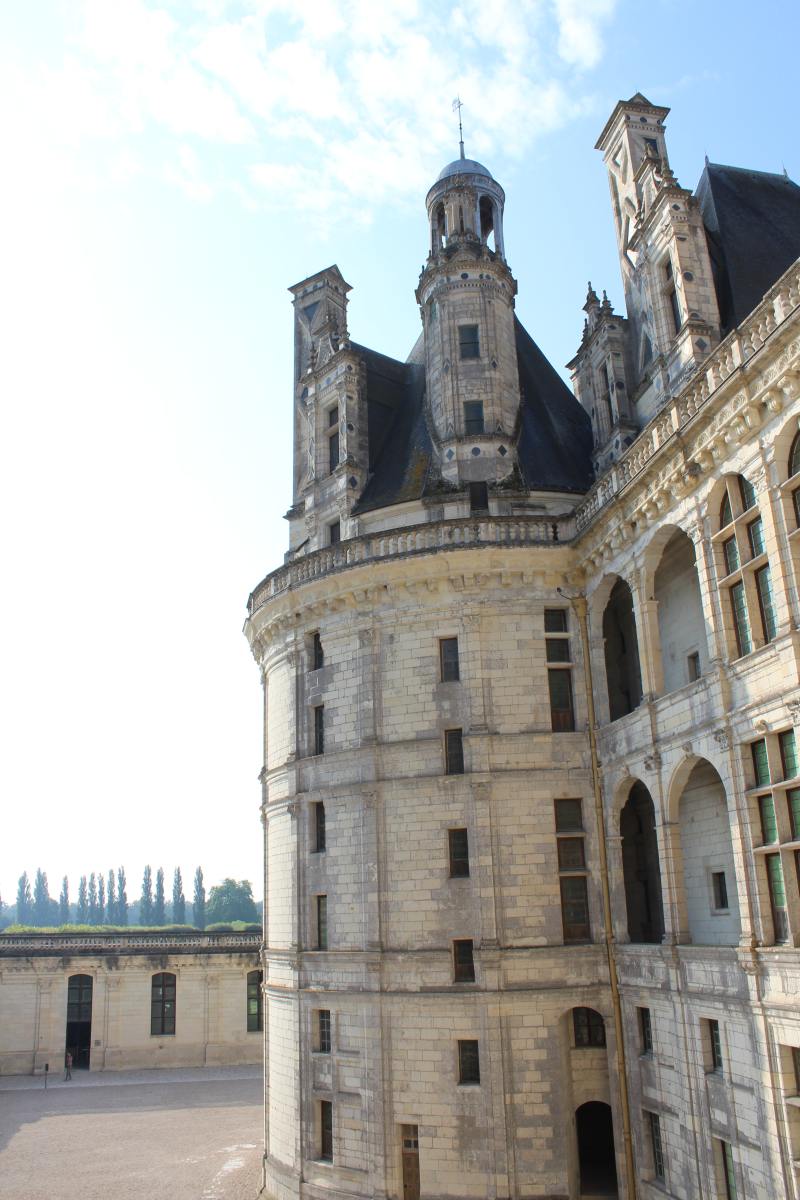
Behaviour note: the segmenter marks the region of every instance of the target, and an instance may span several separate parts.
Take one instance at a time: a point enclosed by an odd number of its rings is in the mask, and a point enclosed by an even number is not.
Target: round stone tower
[[[608,1056],[615,1053],[602,930],[581,640],[573,611],[558,588],[572,586],[573,509],[590,481],[591,431],[587,417],[513,315],[516,286],[506,262],[502,231],[504,192],[484,166],[463,157],[445,168],[427,196],[431,250],[417,290],[425,336],[404,364],[349,342],[341,277],[335,267],[294,287],[305,354],[297,377],[297,473],[290,554],[251,594],[246,630],[264,685],[263,813],[265,845],[266,1190],[273,1197],[441,1197],[578,1196],[580,1185],[574,1113],[589,1102],[608,1113],[608,1128],[595,1131],[614,1163]],[[341,297],[335,345],[321,339],[329,325],[323,283]],[[587,1036],[576,1056],[575,1029]]]

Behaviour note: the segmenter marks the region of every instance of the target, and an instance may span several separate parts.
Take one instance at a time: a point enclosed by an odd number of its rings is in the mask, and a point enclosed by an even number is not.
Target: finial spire
[[[453,111],[458,113],[459,133],[460,159],[464,161],[465,157],[463,135],[461,112],[464,103],[460,101],[460,96],[457,96],[452,103],[452,107]]]

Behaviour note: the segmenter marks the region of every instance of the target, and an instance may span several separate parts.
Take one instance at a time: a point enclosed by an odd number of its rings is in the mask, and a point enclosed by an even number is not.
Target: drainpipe
[[[587,602],[585,595],[570,596],[558,587],[557,592],[568,600],[578,620],[585,670],[592,783],[593,787],[600,859],[600,871],[605,929],[604,936],[608,964],[618,1061],[619,1098],[623,1129],[623,1143],[628,1200],[635,1200],[637,1193],[633,1154],[627,1070],[621,1004],[619,989],[613,930],[605,827],[597,750],[592,668],[588,635]]]

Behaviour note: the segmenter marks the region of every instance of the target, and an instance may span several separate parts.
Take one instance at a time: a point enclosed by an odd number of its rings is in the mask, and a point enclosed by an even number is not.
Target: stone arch
[[[575,1111],[575,1123],[580,1186],[580,1196],[589,1196],[617,1197],[618,1193],[612,1112],[609,1104],[602,1101],[592,1100],[580,1105]]]
[[[708,634],[697,569],[695,544],[684,531],[673,527],[661,546],[661,552],[652,574],[652,596],[657,605],[657,617],[663,686],[663,693],[668,694],[694,681],[707,672],[709,663]]]
[[[614,721],[634,711],[641,702],[643,694],[637,629],[632,590],[626,581],[619,576],[611,588],[603,611],[602,622],[608,703],[610,720]]]
[[[718,771],[709,759],[693,756],[681,762],[674,774],[669,789],[669,810],[672,830],[678,829],[672,849],[676,866],[675,882],[679,914],[680,936],[695,944],[718,945],[736,945],[741,934],[741,917],[726,789]]]
[[[664,933],[664,911],[659,851],[655,823],[655,807],[649,791],[641,781],[634,780],[619,816],[619,826],[628,934],[631,943],[661,943]]]

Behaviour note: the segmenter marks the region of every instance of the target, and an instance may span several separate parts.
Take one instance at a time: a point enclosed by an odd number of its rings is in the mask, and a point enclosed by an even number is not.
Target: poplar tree
[[[102,873],[98,873],[97,884],[97,924],[101,925],[105,923],[106,906],[105,883],[104,877]]]
[[[112,868],[108,873],[107,895],[106,918],[108,924],[113,925],[117,923],[117,914],[116,891],[115,874]]]
[[[33,905],[29,880],[26,871],[19,877],[16,902],[16,921],[20,924],[27,924],[31,922]]]
[[[88,895],[88,916],[89,924],[94,925],[98,923],[97,885],[95,873],[93,872],[89,876]]]
[[[128,901],[126,887],[126,875],[124,867],[119,867],[117,874],[117,911],[116,915],[117,919],[116,923],[121,926],[127,926],[128,922]]]
[[[70,920],[69,889],[68,877],[65,875],[62,881],[62,885],[59,900],[59,920],[60,924],[69,924]]]
[[[155,899],[153,909],[153,924],[159,926],[165,925],[165,898],[164,875],[163,868],[159,867],[156,876],[156,884]]]
[[[79,882],[78,897],[76,919],[78,924],[87,924],[89,919],[88,891],[87,884],[87,876],[81,875]]]
[[[172,899],[172,917],[173,923],[180,924],[184,924],[186,919],[186,906],[185,897],[183,892],[182,879],[180,867],[176,867],[174,873]]]
[[[139,925],[151,925],[153,921],[152,871],[149,863],[144,869],[142,887],[142,891],[139,910]]]
[[[50,901],[47,876],[41,869],[37,868],[34,886],[33,899],[33,923],[38,926],[47,926],[50,921]]]
[[[201,929],[205,929],[205,904],[206,898],[203,883],[203,875],[202,868],[198,866],[195,873],[194,882],[193,913],[193,923],[196,928]]]

